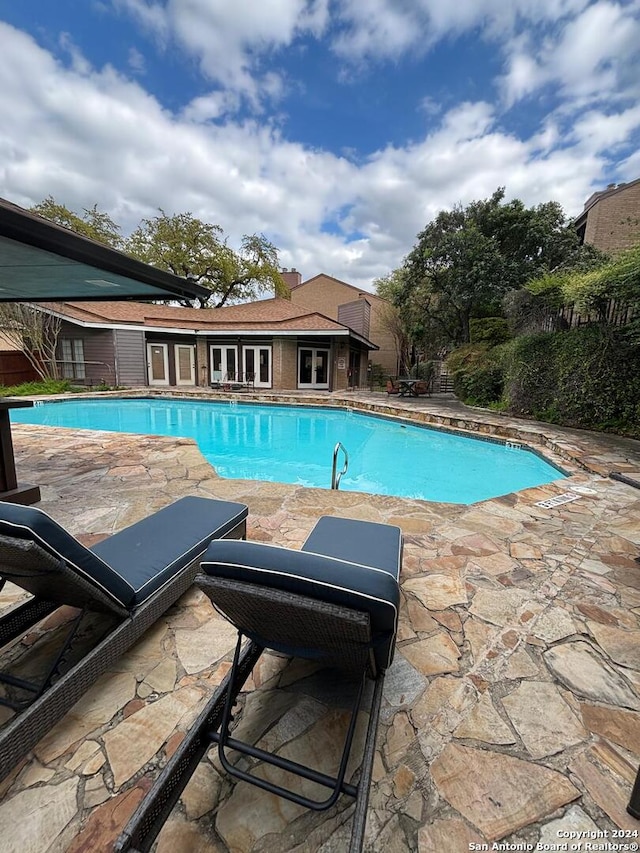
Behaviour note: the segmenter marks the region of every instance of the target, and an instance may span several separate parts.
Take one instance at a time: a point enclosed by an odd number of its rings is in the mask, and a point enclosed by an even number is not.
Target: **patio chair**
[[[390,376],[389,376],[386,383],[386,391],[388,395],[395,394],[399,394],[400,390],[399,386],[395,380]]]
[[[230,372],[225,375],[222,385],[223,390],[230,391],[235,391],[254,390],[255,374],[249,372],[245,373],[237,372]]]
[[[333,807],[342,792],[355,798],[350,850],[354,853],[362,848],[385,671],[393,660],[399,605],[399,577],[402,559],[402,534],[396,526],[323,516],[299,551],[253,542],[211,542],[195,582],[209,596],[214,605],[239,631],[232,667],[128,823],[115,846],[115,851],[148,851],[203,756],[216,744],[221,765],[234,778],[257,786],[307,808],[319,811]],[[357,690],[338,771],[335,777],[268,752],[253,744],[241,742],[230,735],[231,712],[248,676],[265,648],[343,670],[355,679]],[[228,760],[226,748],[277,767],[330,790],[326,799],[311,799],[292,787],[284,788]],[[367,676],[374,681],[365,745],[357,783],[346,779],[347,764]]]
[[[415,392],[416,396],[425,395],[430,397],[431,391],[430,382],[428,381],[421,380],[416,383],[415,388]]]
[[[248,509],[244,504],[187,496],[88,549],[40,509],[0,502],[0,588],[9,581],[31,594],[30,598],[0,615],[0,649],[4,649],[0,669],[1,703],[17,712],[0,730],[0,780],[54,726],[96,679],[134,643],[192,584],[200,558],[212,539],[220,537],[245,538]],[[24,676],[30,668],[28,651],[11,664],[7,645],[20,638],[54,610],[65,605],[76,609],[58,651],[37,683]],[[107,624],[86,654],[76,661],[79,635],[85,640],[87,621],[98,621],[97,612]]]

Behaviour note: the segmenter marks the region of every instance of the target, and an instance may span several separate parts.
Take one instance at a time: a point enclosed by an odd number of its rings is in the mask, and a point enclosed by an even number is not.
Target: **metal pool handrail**
[[[340,441],[334,446],[333,457],[331,487],[332,490],[336,490],[339,488],[339,484],[342,477],[348,470],[348,453]],[[337,457],[340,450],[342,450],[344,457],[344,465],[341,471],[337,474]]]

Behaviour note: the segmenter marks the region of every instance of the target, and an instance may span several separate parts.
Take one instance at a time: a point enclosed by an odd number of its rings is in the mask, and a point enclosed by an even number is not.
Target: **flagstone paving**
[[[186,494],[244,501],[250,508],[248,538],[299,547],[320,514],[330,514],[399,524],[405,535],[401,614],[395,662],[387,675],[367,825],[366,850],[464,852],[473,844],[559,844],[565,831],[640,831],[640,823],[625,812],[640,756],[640,490],[607,474],[640,471],[640,443],[509,419],[440,400],[396,401],[381,395],[353,394],[348,403],[439,425],[536,444],[570,473],[570,478],[466,507],[260,482],[220,480],[190,440],[20,426],[13,429],[19,477],[41,485],[42,508],[90,544]],[[107,851],[183,737],[200,708],[229,669],[234,634],[199,591],[192,589],[91,689],[0,786],[0,849],[22,853]],[[198,769],[157,841],[158,853],[346,851],[353,807],[345,796],[328,813],[312,813],[220,774],[213,752]],[[332,772],[347,714],[343,684],[325,682],[313,665],[265,654],[253,674],[243,699],[242,733],[288,756]],[[534,505],[574,487],[578,500],[549,509]],[[33,632],[13,654],[37,651],[45,630]],[[16,589],[0,592],[0,608],[16,599]],[[364,713],[355,747],[355,764],[366,719]],[[57,613],[48,630],[69,616]],[[280,780],[280,771],[270,768],[265,774]]]

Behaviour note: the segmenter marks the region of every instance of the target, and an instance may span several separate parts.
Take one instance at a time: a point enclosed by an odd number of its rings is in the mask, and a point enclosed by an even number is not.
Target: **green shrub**
[[[559,333],[546,333],[520,337],[506,345],[503,350],[505,377],[504,395],[510,411],[550,422],[590,429],[610,431],[640,437],[640,348],[624,330],[594,324]]]
[[[469,323],[470,333],[470,342],[473,344],[486,344],[490,346],[496,346],[510,340],[512,336],[507,319],[500,317],[487,317],[489,318],[471,319]]]
[[[426,361],[417,363],[413,366],[410,373],[411,377],[425,382],[430,383],[433,378],[435,371],[435,365],[433,361]]]
[[[14,386],[0,386],[0,396],[21,396],[46,395],[63,393],[69,391],[70,387],[70,383],[66,380],[49,380],[29,382]]]
[[[369,377],[372,389],[378,389],[386,387],[387,376],[382,365],[381,364],[372,362],[370,375]]]
[[[501,400],[504,380],[502,361],[502,347],[491,347],[486,344],[469,344],[459,348],[448,356],[447,365],[453,381],[454,391],[462,401],[471,405],[486,406]]]

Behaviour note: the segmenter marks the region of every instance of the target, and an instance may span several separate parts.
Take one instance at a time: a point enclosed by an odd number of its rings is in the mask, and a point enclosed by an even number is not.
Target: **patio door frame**
[[[210,345],[210,382],[222,381],[226,379],[229,372],[238,373],[238,349],[236,345],[226,344],[219,344],[215,343]],[[221,351],[221,376],[219,380],[214,378],[214,365],[213,350],[217,349]],[[235,366],[232,372],[229,369],[229,350],[234,352],[234,359]]]
[[[254,352],[254,360],[255,374],[253,383],[254,387],[272,388],[272,346],[268,344],[247,345],[243,345],[242,359],[244,376],[246,377],[247,373],[252,372],[247,370],[247,352]],[[260,376],[260,351],[265,350],[268,354],[268,381],[261,381]]]
[[[175,376],[176,385],[195,385],[195,376],[196,372],[195,363],[195,346],[191,344],[181,344],[175,343],[174,348]],[[186,349],[190,351],[190,377],[187,381],[180,378],[179,349]]]
[[[168,343],[151,342],[147,342],[146,346],[147,358],[147,372],[148,382],[150,386],[154,385],[159,386],[168,386],[170,383],[169,370]],[[164,378],[158,379],[154,378],[153,373],[153,358],[152,349],[153,347],[162,349],[163,355]]]
[[[330,369],[331,359],[330,361],[331,352],[330,348],[326,346],[318,346],[307,345],[298,347],[297,370],[297,387],[300,389],[320,389],[325,390],[329,389]],[[312,375],[312,381],[309,383],[304,383],[300,381],[302,358],[302,352],[311,352],[312,356],[312,365],[311,369]],[[317,382],[318,353],[326,354],[326,382]]]

